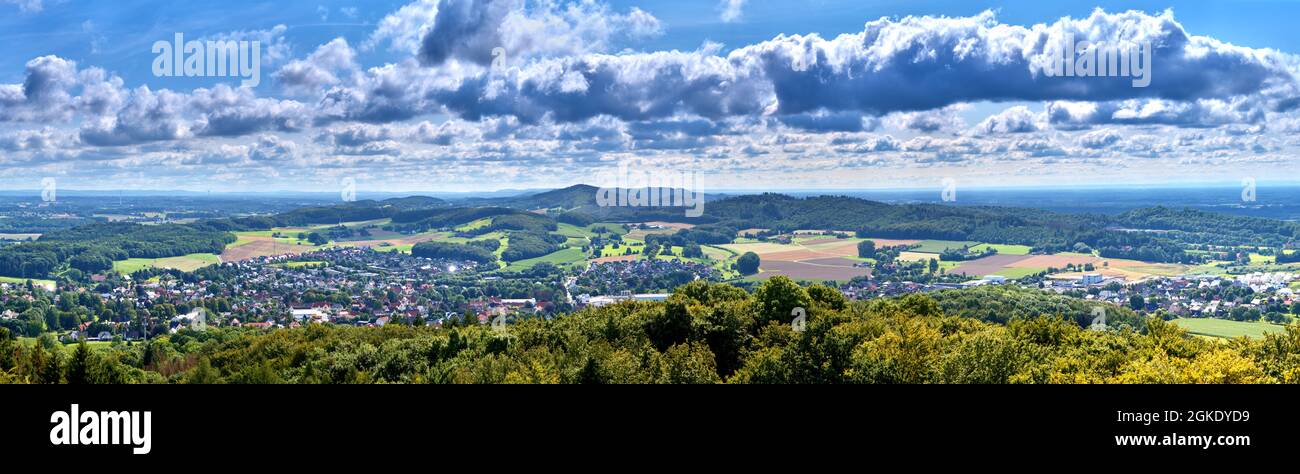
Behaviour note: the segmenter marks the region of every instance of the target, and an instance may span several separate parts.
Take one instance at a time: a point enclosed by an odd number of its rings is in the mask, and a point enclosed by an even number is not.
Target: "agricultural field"
[[[760,256],[760,273],[750,278],[760,280],[780,275],[797,280],[822,281],[846,281],[858,276],[870,276],[871,268],[854,266],[862,262],[857,257],[857,243],[864,239],[840,239],[822,236],[796,242],[791,244],[780,244],[771,242],[728,244],[716,247],[739,255],[748,252],[754,252]]]
[[[480,219],[455,227],[454,230],[458,232],[471,232],[488,226],[493,223],[493,218],[489,217]]]
[[[297,255],[322,248],[316,246],[285,242],[271,237],[269,230],[266,236],[255,235],[256,233],[237,233],[237,241],[233,244],[228,246],[221,255],[221,261],[228,262],[238,262],[266,256],[291,255]]]
[[[996,250],[999,255],[1028,255],[1033,247],[1022,245],[996,244],[980,244],[970,248],[971,252],[979,253],[991,248]]]
[[[1256,253],[1250,253],[1249,255],[1250,263],[1254,265],[1265,264],[1272,264],[1277,263],[1277,257],[1273,255],[1263,255]]]
[[[1257,338],[1270,333],[1279,333],[1284,331],[1284,326],[1263,322],[1248,322],[1209,318],[1180,318],[1172,321],[1192,334],[1210,337],[1225,338],[1248,337]]]
[[[42,287],[49,291],[56,289],[56,282],[50,280],[34,279],[30,279],[32,281],[34,285]],[[25,284],[29,279],[10,277],[6,277],[0,276],[0,283],[4,283],[14,285]]]
[[[957,250],[981,244],[979,242],[961,241],[931,240],[924,240],[919,242],[919,247],[910,250],[915,252],[930,253],[941,253],[947,250]]]
[[[112,344],[112,341],[87,341],[86,343],[89,349],[103,350],[111,348]],[[22,344],[30,346],[37,342],[37,338],[33,337],[20,337],[16,339]],[[68,343],[62,343],[65,350],[74,350],[79,343],[75,342]]]
[[[587,256],[580,248],[569,247],[544,256],[509,263],[504,269],[507,271],[516,271],[527,270],[540,263],[550,263],[559,266],[564,266],[584,262]]]
[[[199,253],[176,257],[153,259],[136,258],[113,262],[113,270],[124,275],[128,275],[147,268],[172,269],[189,272],[207,266],[221,263],[222,259],[215,254],[205,253]]]

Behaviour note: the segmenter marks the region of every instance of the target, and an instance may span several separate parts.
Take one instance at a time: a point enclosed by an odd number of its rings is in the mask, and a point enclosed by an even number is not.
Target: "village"
[[[625,300],[656,301],[667,299],[667,290],[700,278],[717,281],[717,271],[710,266],[675,260],[642,260],[591,264],[579,271],[572,272],[544,264],[522,273],[495,273],[475,262],[414,257],[407,254],[362,248],[340,247],[294,256],[265,257],[211,266],[195,272],[159,270],[126,276],[98,277],[93,288],[27,288],[23,283],[0,283],[0,322],[22,334],[57,333],[66,341],[130,341],[198,327],[291,328],[320,323],[374,327],[393,323],[437,326],[470,322],[485,324],[502,317],[513,319],[551,316],[588,306],[598,307]],[[52,310],[33,312],[41,295],[47,295]]]
[[[1217,318],[1238,321],[1266,321],[1285,324],[1288,315],[1300,314],[1300,301],[1292,284],[1300,280],[1300,274],[1288,272],[1257,272],[1243,275],[1188,275],[1165,277],[1150,277],[1131,282],[1122,277],[1107,277],[1100,273],[1087,273],[1079,277],[1061,278],[1040,278],[1014,284],[1087,300],[1105,302],[1152,314],[1163,313],[1172,317],[1193,318]],[[891,281],[857,280],[843,286],[841,290],[848,299],[865,299],[966,288],[977,286],[1010,284],[1006,278],[994,274],[962,283],[919,283],[908,281]]]

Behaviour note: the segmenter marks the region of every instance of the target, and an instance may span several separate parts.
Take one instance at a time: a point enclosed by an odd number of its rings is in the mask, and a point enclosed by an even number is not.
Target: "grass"
[[[506,271],[516,271],[527,270],[540,263],[551,263],[558,266],[562,266],[581,262],[586,260],[586,254],[579,248],[570,247],[539,257],[509,263],[505,268]]]
[[[1268,264],[1277,262],[1276,256],[1270,255],[1267,256],[1256,253],[1250,253],[1249,256],[1251,264]]]
[[[625,235],[629,232],[624,228],[622,224],[612,223],[593,223],[585,229],[594,233],[593,229],[600,227],[604,227],[612,233],[619,235]]]
[[[914,252],[931,253],[940,253],[950,249],[960,249],[981,244],[979,242],[963,241],[925,240],[918,243],[918,248],[910,249]]]
[[[982,252],[989,248],[997,249],[998,254],[1005,255],[1028,255],[1033,247],[1022,245],[994,244],[980,244],[971,248],[971,251],[976,252]]]
[[[556,233],[572,239],[574,238],[589,239],[595,237],[596,234],[587,228],[578,227],[571,224],[563,223],[559,223]]]
[[[1284,331],[1284,326],[1263,322],[1247,322],[1210,318],[1180,318],[1172,321],[1192,334],[1212,337],[1227,338],[1234,338],[1243,336],[1257,338],[1269,333],[1276,333]]]
[[[1153,264],[1149,265],[1143,265],[1123,268],[1123,270],[1155,276],[1172,277],[1186,274],[1198,268],[1185,265],[1173,264]]]
[[[56,282],[50,280],[34,279],[30,279],[34,285],[42,286],[51,291],[56,288]],[[19,284],[25,284],[29,279],[10,277],[6,277],[0,276],[0,283]]]
[[[1030,268],[1008,267],[1004,267],[993,274],[1005,277],[1009,279],[1018,279],[1044,272],[1048,269],[1046,268]]]
[[[469,232],[489,226],[494,222],[492,217],[479,219],[456,227],[453,229],[460,232]]]
[[[113,270],[124,275],[128,275],[140,270],[151,268],[158,268],[173,269],[188,272],[207,266],[222,263],[217,255],[208,253],[198,253],[177,257],[150,259],[135,258],[121,261],[114,261]]]
[[[629,244],[631,243],[625,243],[623,244],[619,244],[618,248],[614,248],[614,244],[607,244],[601,251],[601,256],[605,257],[622,256],[626,255],[629,248],[632,250],[631,254],[640,254],[645,247],[643,243]]]
[[[89,348],[99,350],[111,348],[112,341],[88,341],[86,343]],[[38,339],[34,337],[20,337],[16,339],[22,344],[30,346],[35,344]],[[61,344],[66,350],[74,350],[79,343],[72,343]]]

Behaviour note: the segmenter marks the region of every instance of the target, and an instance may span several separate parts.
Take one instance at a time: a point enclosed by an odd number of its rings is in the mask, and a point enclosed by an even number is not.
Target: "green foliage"
[[[760,258],[755,252],[747,252],[740,256],[735,264],[735,269],[745,275],[751,275],[758,272],[761,262]]]
[[[496,255],[483,244],[460,244],[434,241],[417,243],[412,249],[412,255],[416,257],[435,259],[466,260],[481,263],[488,263],[497,261]]]
[[[127,223],[98,223],[44,234],[38,241],[0,248],[0,276],[27,278],[46,278],[62,263],[87,274],[111,270],[113,261],[131,258],[166,258],[198,253],[221,253],[226,245],[235,241],[234,235],[224,231],[212,230],[204,226],[172,224],[149,226]]]
[[[874,258],[876,253],[876,246],[873,240],[862,240],[857,246],[859,258]]]
[[[502,254],[502,259],[508,262],[513,262],[543,256],[559,250],[566,239],[562,236],[530,232],[516,232],[509,235],[507,248]]]
[[[555,318],[517,321],[501,332],[475,322],[438,328],[389,325],[377,329],[321,325],[271,331],[224,328],[159,336],[146,343],[92,349],[83,344],[69,350],[49,338],[23,343],[0,329],[0,382],[24,383],[746,383],[1300,383],[1300,324],[1256,340],[1211,341],[1192,337],[1175,325],[1156,317],[1104,331],[1084,329],[1069,311],[1051,312],[1058,296],[1029,290],[974,290],[968,294],[913,295],[848,303],[824,285],[803,288],[786,278],[776,277],[760,285],[752,295],[729,285],[694,282],[681,287],[664,303],[626,302]],[[972,299],[990,301],[1000,314],[973,313],[965,304]],[[791,323],[791,309],[805,308],[806,324],[797,329]]]

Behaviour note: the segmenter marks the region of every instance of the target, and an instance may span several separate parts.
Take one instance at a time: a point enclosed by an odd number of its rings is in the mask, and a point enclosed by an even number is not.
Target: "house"
[[[292,317],[296,320],[313,319],[325,319],[326,315],[318,309],[291,309]]]
[[[1104,276],[1099,273],[1089,273],[1091,274],[1086,274],[1081,277],[1080,283],[1084,285],[1091,285],[1100,284],[1104,282]]]

